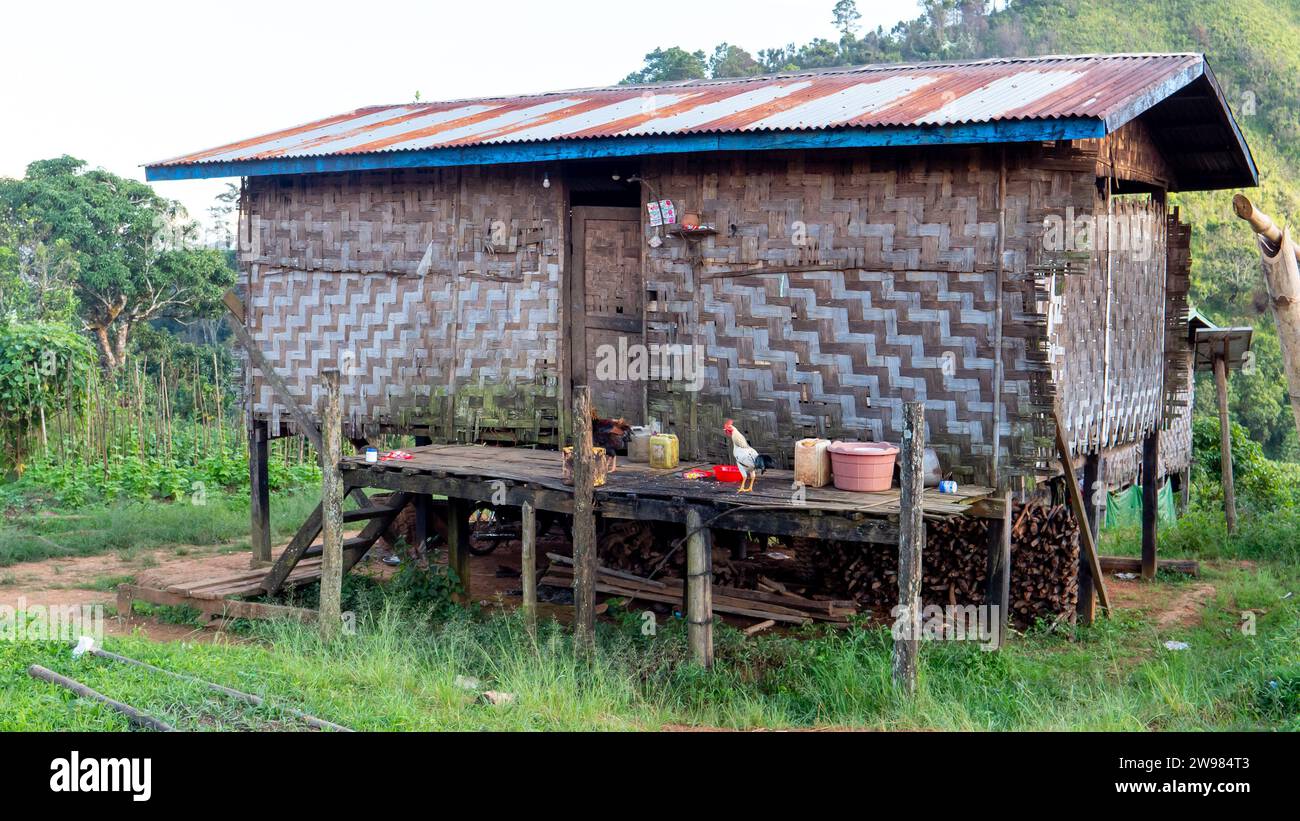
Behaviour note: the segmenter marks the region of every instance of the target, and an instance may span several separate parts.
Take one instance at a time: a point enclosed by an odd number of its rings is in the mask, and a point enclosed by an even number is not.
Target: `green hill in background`
[[[840,0],[830,13],[842,38],[762,50],[756,56],[723,42],[710,54],[666,47],[646,55],[643,67],[624,79],[628,83],[709,77],[747,76],[767,72],[870,63],[1059,54],[1178,51],[1204,52],[1248,141],[1260,172],[1260,188],[1246,193],[1265,211],[1284,223],[1297,212],[1300,162],[1300,0],[1227,0],[1156,0],[1149,2],[1110,0],[1021,0],[994,4],[981,0],[932,0],[921,3],[924,15],[887,30],[859,33],[853,0]],[[1300,459],[1300,447],[1289,406],[1277,335],[1267,306],[1256,247],[1249,228],[1231,213],[1231,191],[1178,194],[1173,199],[1193,225],[1193,301],[1200,312],[1219,324],[1255,326],[1255,372],[1233,375],[1230,406],[1233,417],[1275,458]],[[1213,388],[1203,381],[1197,391],[1197,415],[1212,415]]]

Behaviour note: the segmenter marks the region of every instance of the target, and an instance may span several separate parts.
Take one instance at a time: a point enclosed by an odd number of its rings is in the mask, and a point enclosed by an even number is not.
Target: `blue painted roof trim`
[[[1095,118],[1063,118],[1048,120],[1001,121],[943,126],[851,128],[804,132],[767,132],[577,139],[311,157],[295,157],[146,167],[146,180],[157,181],[223,177],[302,174],[384,169],[523,163],[716,151],[743,151],[1001,143],[1098,138],[1106,136],[1107,123]]]

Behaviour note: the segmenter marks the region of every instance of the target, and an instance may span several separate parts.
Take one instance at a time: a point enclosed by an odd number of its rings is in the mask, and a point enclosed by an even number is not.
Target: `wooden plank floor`
[[[608,475],[605,485],[596,488],[597,503],[603,498],[622,497],[673,499],[717,505],[752,506],[786,506],[796,510],[862,514],[885,517],[899,514],[899,490],[871,493],[841,491],[831,487],[805,489],[803,505],[796,504],[792,494],[793,471],[771,470],[758,479],[753,493],[737,493],[735,484],[681,478],[684,472],[693,467],[712,467],[706,463],[683,463],[673,470],[660,470],[620,457],[616,471]],[[351,473],[358,471],[395,472],[459,477],[481,481],[499,480],[532,485],[569,494],[572,488],[563,484],[561,455],[555,451],[526,448],[459,445],[430,445],[410,449],[413,458],[369,464],[361,456],[345,458],[343,467]],[[967,485],[954,494],[943,494],[928,488],[923,496],[923,509],[926,516],[943,518],[970,513],[972,504],[990,497],[994,489]],[[348,477],[351,484],[365,484],[357,478]]]

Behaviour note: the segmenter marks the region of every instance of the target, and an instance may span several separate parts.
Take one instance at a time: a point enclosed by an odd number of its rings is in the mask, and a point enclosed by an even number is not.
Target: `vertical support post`
[[[595,581],[597,566],[594,503],[594,466],[592,454],[591,409],[591,394],[589,386],[582,385],[573,387],[573,426],[574,448],[573,455],[574,501],[573,541],[575,618],[574,628],[575,648],[581,654],[594,645],[595,596]]]
[[[1104,481],[1101,475],[1101,458],[1099,453],[1093,453],[1086,456],[1083,486],[1081,490],[1087,520],[1080,526],[1086,526],[1090,531],[1095,545],[1099,535],[1101,518],[1104,514],[1104,504],[1098,505],[1098,499],[1104,492]],[[1090,565],[1084,551],[1080,549],[1078,561],[1078,596],[1076,608],[1077,622],[1084,625],[1091,625],[1095,618],[1095,587]]]
[[[1225,516],[1228,534],[1235,533],[1237,520],[1235,500],[1234,477],[1231,455],[1231,441],[1228,411],[1228,385],[1226,361],[1222,355],[1216,355],[1213,361],[1220,430],[1221,472],[1224,501]]]
[[[409,547],[412,556],[422,555],[430,535],[430,518],[431,498],[426,494],[415,494],[411,502],[415,516],[413,537],[414,541]]]
[[[1088,523],[1088,516],[1074,470],[1070,447],[1065,437],[1065,429],[1058,405],[1053,410],[1053,424],[1055,431],[1055,442],[1060,465],[1065,484],[1066,496],[1072,514],[1079,526],[1079,536],[1080,548],[1087,560],[1098,600],[1105,614],[1109,617],[1110,605],[1095,541]]]
[[[461,603],[467,606],[472,600],[470,554],[468,547],[470,527],[469,518],[473,508],[467,500],[458,498],[448,498],[447,502],[448,518],[447,522],[448,568],[454,572],[462,590],[460,598]]]
[[[1181,515],[1186,513],[1190,504],[1190,468],[1185,468],[1178,473],[1178,513]]]
[[[343,558],[343,524],[342,507],[344,495],[344,484],[338,465],[342,457],[342,417],[340,403],[339,372],[328,368],[321,373],[325,389],[325,399],[322,414],[323,473],[322,486],[322,537],[323,545],[320,587],[320,627],[322,636],[329,640],[337,634],[341,623],[341,593]]]
[[[269,497],[269,487],[268,422],[254,419],[249,431],[250,505],[250,537],[251,553],[250,566],[255,568],[264,566],[271,561],[271,543]]]
[[[904,424],[900,469],[900,522],[898,575],[899,603],[896,612],[896,623],[906,619],[904,637],[894,639],[892,669],[894,684],[909,696],[914,695],[917,684],[917,662],[921,600],[922,555],[925,533],[922,505],[924,486],[924,458],[925,436],[923,402],[911,401],[904,404]]]
[[[526,500],[522,506],[521,553],[522,607],[526,624],[530,633],[535,633],[536,627],[537,607],[536,543],[537,537],[536,514],[534,505]]]
[[[987,564],[987,583],[986,602],[995,609],[991,615],[996,617],[994,643],[996,648],[1000,649],[1007,634],[1010,603],[1011,550],[1013,519],[1013,495],[1009,490],[1003,493],[1003,514],[1001,519],[993,520],[990,527]]]
[[[712,621],[713,617],[711,589],[712,563],[712,546],[709,531],[702,526],[702,519],[699,511],[691,507],[686,514],[686,526],[688,534],[686,544],[686,569],[688,642],[694,661],[706,668],[711,668],[714,662]]]
[[[1158,481],[1159,465],[1159,430],[1157,426],[1151,430],[1143,440],[1142,455],[1143,506],[1142,511],[1142,551],[1141,570],[1142,580],[1149,581],[1155,579],[1157,564],[1158,499],[1159,491]]]

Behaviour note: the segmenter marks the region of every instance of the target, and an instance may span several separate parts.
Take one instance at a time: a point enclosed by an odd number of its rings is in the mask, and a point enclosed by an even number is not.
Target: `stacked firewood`
[[[1012,517],[1011,621],[1021,628],[1040,618],[1051,618],[1074,611],[1077,595],[1078,528],[1065,505],[1051,507],[1035,502],[1015,507]],[[942,521],[928,521],[922,573],[922,600],[924,605],[983,604],[986,600],[990,520],[971,517],[957,517]],[[808,542],[817,572],[813,585],[831,594],[853,599],[866,610],[887,611],[897,603],[897,551],[839,542]]]
[[[1018,508],[1013,517],[1011,589],[1011,620],[1019,626],[1028,625],[1039,619],[1051,619],[1074,612],[1078,597],[1079,526],[1065,504],[1051,507],[1032,502],[1026,507]]]

